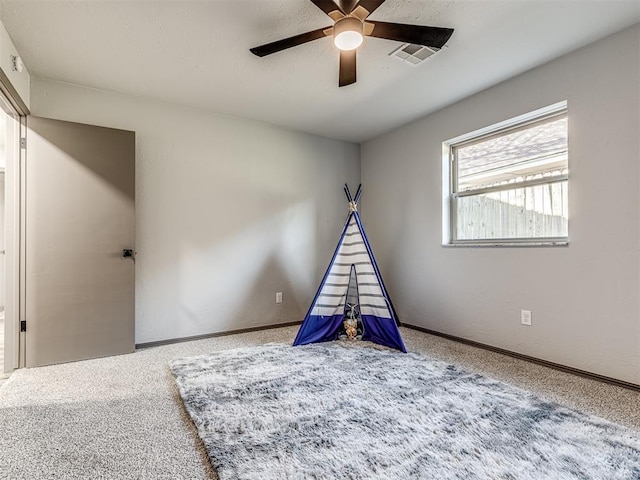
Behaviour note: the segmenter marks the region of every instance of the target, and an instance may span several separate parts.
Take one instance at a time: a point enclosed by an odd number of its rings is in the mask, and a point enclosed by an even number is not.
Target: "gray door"
[[[135,193],[135,132],[79,124],[30,116],[27,120],[25,219],[25,307],[26,329],[25,360],[28,367],[127,353],[134,351],[134,260],[123,257],[123,249],[134,249]]]

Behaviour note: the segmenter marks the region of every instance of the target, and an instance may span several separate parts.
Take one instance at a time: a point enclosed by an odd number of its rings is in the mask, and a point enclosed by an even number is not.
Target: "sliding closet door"
[[[25,270],[26,365],[30,367],[132,352],[134,348],[134,261],[125,251],[134,249],[135,153],[135,132],[126,131],[34,117],[27,117],[27,132],[25,215]]]

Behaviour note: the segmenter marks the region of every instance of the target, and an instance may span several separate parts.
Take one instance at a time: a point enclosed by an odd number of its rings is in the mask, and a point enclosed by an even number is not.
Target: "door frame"
[[[26,116],[31,113],[3,73],[0,76],[0,107],[7,116],[7,149],[5,173],[5,313],[4,329],[5,345],[4,371],[0,375],[11,372],[24,365],[24,339],[19,327],[24,315],[23,272],[24,238],[23,234],[24,222],[24,174],[25,152],[21,145],[26,131]]]

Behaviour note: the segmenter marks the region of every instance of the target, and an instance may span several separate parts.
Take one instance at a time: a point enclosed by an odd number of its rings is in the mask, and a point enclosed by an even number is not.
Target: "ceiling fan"
[[[340,51],[339,88],[356,82],[356,50],[362,44],[364,36],[369,36],[441,49],[451,36],[454,30],[450,28],[446,28],[401,24],[365,20],[386,0],[309,0],[331,18],[334,22],[333,26],[304,33],[249,49],[254,54],[261,57],[328,36],[333,36],[334,43]]]

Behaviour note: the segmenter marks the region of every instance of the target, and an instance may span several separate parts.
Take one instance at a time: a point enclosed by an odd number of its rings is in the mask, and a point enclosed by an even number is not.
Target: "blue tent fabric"
[[[356,207],[361,191],[359,186],[354,202],[347,187],[344,188],[350,203],[350,211],[339,241],[328,268],[293,344],[298,345],[337,340],[345,316],[347,290],[352,269],[355,269],[358,287],[358,306],[364,331],[361,339],[370,341],[406,352],[398,327],[397,317],[381,276]]]

